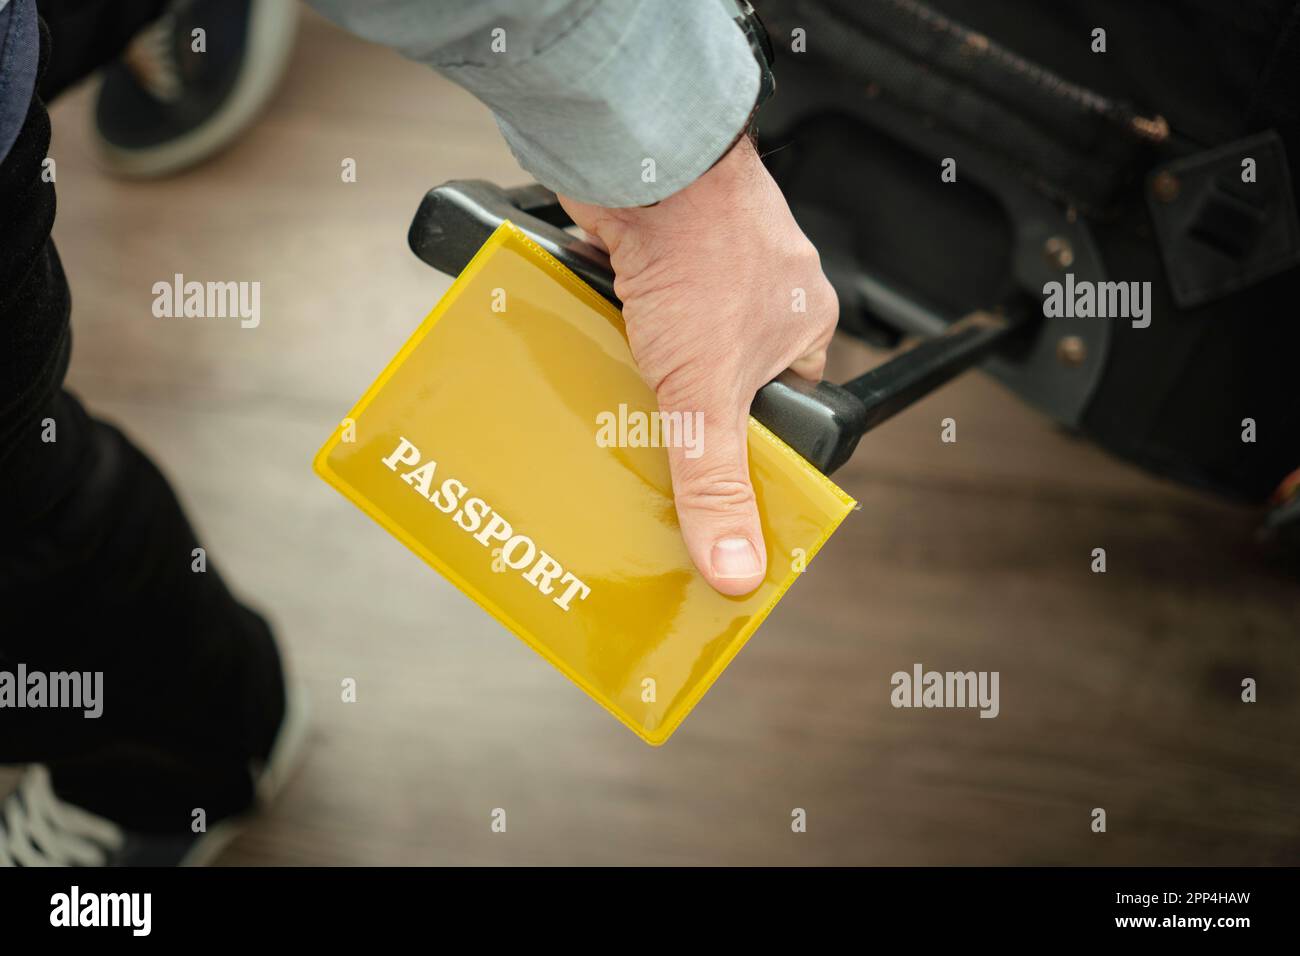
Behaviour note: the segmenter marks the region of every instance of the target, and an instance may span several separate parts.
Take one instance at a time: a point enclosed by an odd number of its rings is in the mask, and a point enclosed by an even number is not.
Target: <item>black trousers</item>
[[[0,673],[102,672],[102,717],[87,719],[82,710],[0,707],[0,763],[45,763],[59,795],[131,829],[153,831],[189,829],[194,809],[203,809],[209,822],[244,810],[253,802],[249,761],[266,757],[284,711],[282,666],[269,628],[263,619],[234,599],[208,557],[206,572],[192,570],[198,541],[176,496],[161,472],[119,429],[90,415],[63,384],[71,347],[69,288],[50,235],[55,213],[55,187],[40,176],[51,136],[45,101],[117,56],[130,38],[159,14],[165,0],[66,0],[40,4],[42,74],[19,137],[0,167]]]

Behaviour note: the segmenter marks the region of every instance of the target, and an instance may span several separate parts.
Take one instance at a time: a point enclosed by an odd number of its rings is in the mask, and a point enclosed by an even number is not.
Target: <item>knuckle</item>
[[[704,471],[689,474],[676,483],[675,492],[677,505],[690,511],[720,516],[733,514],[740,510],[748,510],[756,505],[755,495],[751,484],[746,480],[729,475],[725,476]]]
[[[688,280],[673,269],[671,259],[644,248],[644,241],[634,237],[623,238],[623,243],[610,261],[615,273],[614,291],[624,304],[626,313],[630,307],[633,311],[640,303],[648,301],[655,302],[670,300],[679,295],[678,289]]]
[[[722,361],[714,361],[709,365],[696,361],[685,361],[667,368],[654,382],[649,383],[656,394],[661,410],[708,411],[725,405],[725,398],[719,395],[719,384],[731,381],[736,377]]]
[[[822,305],[820,311],[823,317],[822,321],[828,329],[837,326],[840,311],[838,295],[834,287],[823,273],[820,284],[822,291]]]
[[[820,325],[834,324],[838,317],[838,296],[822,268],[820,256],[815,246],[806,236],[802,236],[791,251],[792,258],[791,267],[794,274],[803,277],[802,284],[808,293],[810,318]]]

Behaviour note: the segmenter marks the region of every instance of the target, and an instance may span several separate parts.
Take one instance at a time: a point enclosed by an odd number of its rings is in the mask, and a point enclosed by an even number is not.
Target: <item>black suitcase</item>
[[[776,55],[777,93],[760,116],[760,144],[802,224],[817,244],[842,300],[841,328],[888,347],[904,335],[929,335],[970,311],[1018,300],[1041,312],[1044,285],[1055,280],[1151,282],[1151,323],[1145,327],[1114,319],[1043,318],[986,364],[989,371],[1042,411],[1149,470],[1232,497],[1262,503],[1300,463],[1300,233],[1291,186],[1300,158],[1300,4],[1289,0],[927,0],[758,0]],[[956,182],[941,181],[941,162],[956,159]],[[1242,182],[1243,159],[1253,159],[1254,182]],[[1244,419],[1255,422],[1255,442],[1243,442]]]

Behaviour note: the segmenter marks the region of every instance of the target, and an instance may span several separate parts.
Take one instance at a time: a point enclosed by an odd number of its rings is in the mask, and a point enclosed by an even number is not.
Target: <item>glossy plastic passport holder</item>
[[[749,419],[749,464],[768,547],[767,578],[753,594],[736,599],[715,593],[693,566],[679,534],[666,451],[649,443],[667,434],[652,427],[657,406],[631,358],[619,312],[509,222],[497,229],[315,457],[315,471],[652,745],[666,741],[856,503],[758,422]],[[691,449],[692,435],[684,422],[674,437]]]

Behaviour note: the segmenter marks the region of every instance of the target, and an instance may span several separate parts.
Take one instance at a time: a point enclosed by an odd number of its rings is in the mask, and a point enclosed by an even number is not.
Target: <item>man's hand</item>
[[[679,522],[691,559],[714,588],[727,595],[744,595],[758,586],[765,576],[767,555],[747,464],[747,412],[757,390],[788,367],[814,382],[822,377],[827,349],[839,314],[836,295],[822,272],[816,250],[796,224],[781,193],[746,137],[695,183],[652,207],[610,209],[559,197],[573,220],[609,250],[633,357],[663,412],[703,413],[703,453],[690,459],[681,447],[668,449]]]

